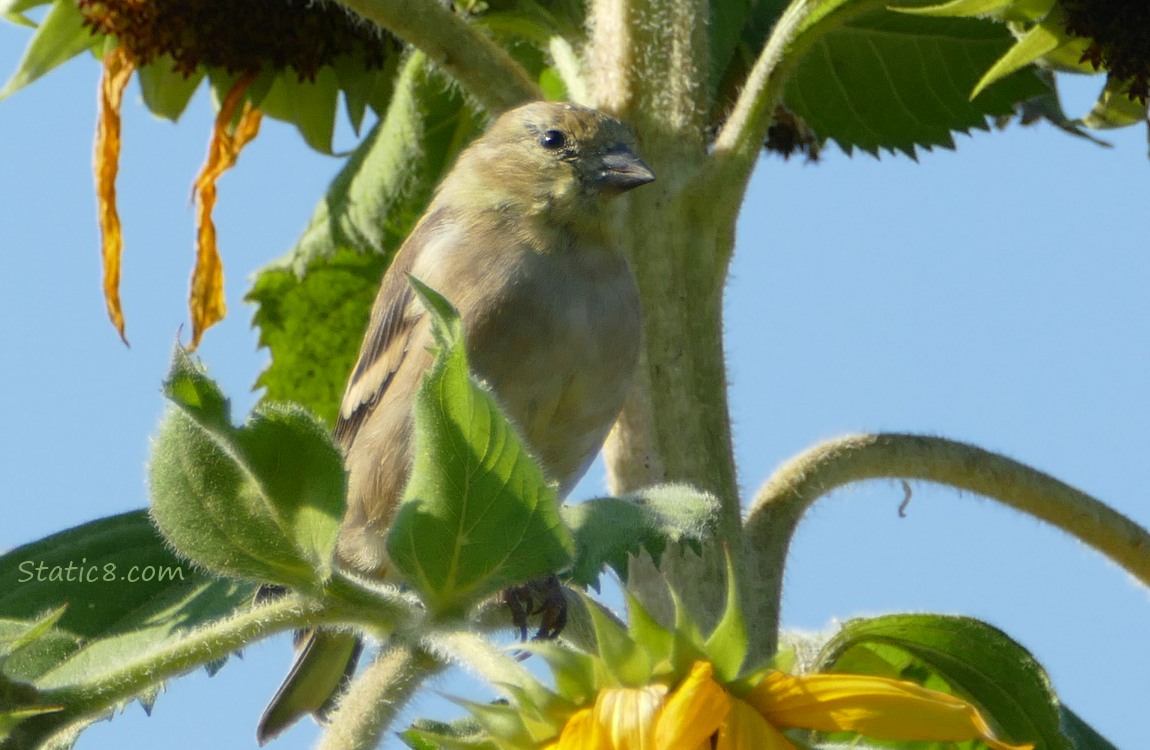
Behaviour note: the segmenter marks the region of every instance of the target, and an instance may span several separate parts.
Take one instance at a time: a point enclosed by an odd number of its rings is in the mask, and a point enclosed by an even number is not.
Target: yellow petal
[[[774,727],[769,724],[757,710],[742,701],[734,700],[725,720],[721,724],[718,732],[715,750],[795,750],[794,746]]]
[[[793,676],[778,672],[772,672],[746,696],[746,701],[758,710],[770,724],[780,727],[798,727],[825,731],[851,731],[879,739],[955,742],[980,739],[995,750],[1030,750],[1034,745],[1013,745],[998,740],[983,718],[973,706],[951,695],[926,689],[913,683],[872,676],[828,674]]]
[[[594,710],[597,722],[606,735],[600,746],[616,750],[656,750],[654,739],[654,727],[660,711],[664,704],[668,688],[663,685],[650,685],[640,688],[611,688],[600,691]]]
[[[258,134],[261,118],[261,112],[242,98],[253,77],[245,76],[238,81],[227,94],[218,113],[209,148],[208,157],[195,182],[197,235],[196,260],[191,283],[190,305],[193,333],[190,348],[195,349],[206,329],[223,318],[226,313],[222,264],[218,250],[212,213],[217,197],[216,182],[223,173],[234,165],[242,148]],[[242,102],[243,106],[234,129],[229,129]]]
[[[121,145],[121,109],[123,93],[135,67],[125,47],[116,47],[106,54],[103,61],[103,72],[100,84],[99,109],[94,159],[94,168],[98,206],[98,220],[101,237],[101,249],[103,272],[103,288],[108,315],[123,341],[127,344],[123,314],[119,293],[122,247],[122,229],[117,209],[115,184],[118,168]]]
[[[731,700],[724,688],[713,680],[713,667],[708,661],[697,661],[688,677],[669,697],[657,721],[655,733],[655,748],[680,748],[687,750],[698,748],[710,749],[709,739],[716,731],[730,709]]]
[[[611,750],[596,721],[592,709],[584,709],[575,713],[567,722],[557,742],[548,745],[545,750]]]

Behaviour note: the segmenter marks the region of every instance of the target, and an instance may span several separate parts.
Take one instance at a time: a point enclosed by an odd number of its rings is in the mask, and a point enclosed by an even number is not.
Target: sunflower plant
[[[1147,122],[1147,8],[1137,0],[974,0],[882,2],[867,0],[537,0],[439,1],[0,0],[0,15],[32,29],[26,55],[0,95],[11,95],[78,54],[101,61],[94,173],[107,312],[120,336],[127,336],[118,290],[123,249],[115,194],[124,93],[134,79],[150,112],[177,120],[197,88],[210,87],[216,104],[205,165],[194,178],[197,249],[190,290],[191,347],[223,316],[223,257],[211,218],[220,177],[234,166],[266,116],[292,122],[310,147],[329,154],[340,101],[355,132],[371,121],[295,247],[259,273],[247,295],[271,363],[259,380],[267,398],[237,426],[226,396],[188,352],[178,349],[163,389],[171,407],[156,436],[149,474],[152,508],[94,521],[0,555],[0,747],[68,747],[87,725],[133,700],[150,707],[166,680],[200,667],[217,670],[235,650],[277,632],[316,626],[353,630],[379,645],[375,658],[351,684],[331,716],[324,748],[374,748],[428,679],[455,665],[483,675],[502,695],[491,703],[461,701],[471,716],[458,722],[420,721],[401,735],[414,748],[821,748],[840,747],[1105,749],[1111,745],[1059,699],[1041,665],[1007,634],[968,618],[917,613],[849,620],[831,634],[800,636],[780,628],[781,589],[790,540],[809,506],[838,486],[881,476],[934,482],[983,495],[1061,528],[1109,557],[1143,584],[1150,584],[1150,533],[1103,503],[1042,472],[978,447],[936,437],[891,433],[846,436],[814,446],[777,469],[752,498],[740,498],[735,476],[721,334],[721,297],[747,180],[763,150],[815,160],[828,142],[873,154],[954,147],[953,133],[1044,118],[1075,136]],[[645,326],[639,378],[606,448],[612,496],[563,507],[482,385],[470,379],[457,319],[433,289],[418,290],[437,317],[439,352],[415,405],[421,455],[388,543],[407,584],[401,588],[358,579],[331,562],[345,490],[341,457],[328,435],[380,275],[455,155],[497,113],[532,98],[570,99],[609,111],[631,123],[660,181],[627,201],[612,231],[628,253],[644,300]],[[512,625],[497,592],[554,574],[566,585],[569,623],[555,642],[497,645]],[[178,579],[152,580],[109,598],[69,578],[23,587],[22,561],[33,558],[62,569],[73,558],[187,569]],[[1091,112],[1072,118],[1059,104],[1056,74],[1106,75],[1105,88]],[[623,616],[591,597],[608,568],[626,590]],[[528,654],[552,669],[546,682],[522,668]],[[266,583],[288,594],[255,597]],[[459,564],[441,565],[445,548]]]

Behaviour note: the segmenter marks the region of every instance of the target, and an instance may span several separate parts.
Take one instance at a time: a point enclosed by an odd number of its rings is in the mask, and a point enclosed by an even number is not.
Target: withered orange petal
[[[193,334],[190,348],[195,350],[207,328],[223,319],[226,313],[223,271],[212,214],[217,196],[216,182],[220,176],[234,165],[242,148],[258,134],[262,113],[242,96],[253,78],[247,75],[236,82],[225,98],[218,113],[209,146],[208,157],[195,182],[197,239],[195,265],[193,270],[189,304],[193,327]],[[234,128],[230,127],[242,102],[242,109]]]
[[[100,89],[97,130],[94,151],[94,171],[96,187],[103,273],[103,290],[109,318],[126,345],[125,324],[119,292],[123,243],[121,225],[116,203],[116,182],[121,146],[121,109],[124,90],[136,66],[125,48],[117,47],[105,54]]]

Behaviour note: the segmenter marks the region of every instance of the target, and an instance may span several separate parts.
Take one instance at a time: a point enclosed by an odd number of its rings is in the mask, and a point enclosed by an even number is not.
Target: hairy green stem
[[[776,107],[780,104],[789,75],[810,47],[847,20],[860,14],[886,5],[885,0],[861,0],[835,5],[819,0],[798,0],[787,7],[772,30],[738,95],[736,102],[715,140],[710,160],[697,178],[697,192],[708,200],[718,212],[729,212],[729,222],[733,224],[774,117]]]
[[[321,601],[290,595],[264,605],[245,609],[230,617],[196,630],[176,636],[160,647],[143,653],[94,681],[41,689],[40,702],[47,705],[60,704],[67,707],[62,711],[33,718],[19,729],[42,736],[75,723],[90,720],[141,694],[168,679],[224,657],[259,638],[315,623],[326,611],[327,605]],[[49,672],[39,681],[51,686],[52,676]]]
[[[1027,465],[974,446],[942,438],[902,434],[851,435],[820,444],[785,463],[758,492],[745,525],[744,550],[749,594],[746,604],[748,625],[756,630],[750,641],[766,650],[756,656],[768,656],[776,647],[784,563],[792,536],[806,510],[819,498],[848,483],[877,478],[923,479],[980,494],[1052,524],[1103,553],[1150,587],[1150,535],[1141,526],[1087,494]]]
[[[738,547],[740,513],[728,411],[721,321],[723,284],[733,236],[733,210],[717,220],[705,196],[695,191],[695,177],[707,160],[706,125],[711,103],[707,87],[709,59],[707,30],[710,8],[704,0],[594,0],[589,6],[588,70],[591,104],[620,116],[636,130],[642,155],[656,173],[656,182],[626,197],[617,224],[619,241],[628,253],[644,307],[644,338],[635,385],[605,448],[612,492],[618,494],[665,482],[684,482],[714,493],[723,503],[722,538],[727,544]],[[674,613],[662,579],[663,572],[703,624],[721,611],[724,591],[722,555],[684,556],[671,551],[659,572],[648,563],[637,562],[628,585],[656,618],[669,623]]]
[[[521,102],[542,98],[542,92],[522,67],[509,56],[505,50],[443,4],[434,0],[336,0],[342,5],[418,48],[459,82],[490,112],[499,113]]]
[[[341,700],[319,745],[319,750],[373,750],[380,746],[384,734],[417,691],[424,680],[442,669],[442,665],[419,649],[406,643],[394,640],[387,644],[385,651],[354,680],[348,692]]]
[[[590,100],[590,95],[580,58],[576,53],[569,40],[562,36],[556,35],[550,38],[548,45],[548,50],[556,70],[559,74],[567,90],[567,94],[571,101],[582,104],[588,104]]]

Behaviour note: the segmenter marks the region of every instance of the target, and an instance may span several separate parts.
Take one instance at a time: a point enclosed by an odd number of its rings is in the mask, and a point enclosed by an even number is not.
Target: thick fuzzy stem
[[[759,491],[746,524],[744,548],[748,586],[753,589],[745,605],[748,625],[756,630],[750,642],[765,650],[757,656],[770,655],[776,644],[784,563],[791,539],[805,511],[818,499],[844,484],[876,478],[899,478],[931,481],[983,495],[1054,525],[1097,549],[1150,587],[1150,533],[1134,522],[1081,491],[1019,462],[971,445],[934,437],[902,434],[850,435],[820,444],[783,464]]]
[[[403,0],[336,0],[342,5],[417,47],[458,81],[489,111],[497,113],[524,101],[542,98],[542,92],[522,67],[510,57],[504,49],[439,2],[407,2]]]
[[[737,548],[740,513],[732,451],[721,328],[722,288],[733,237],[733,211],[714,212],[711,197],[695,192],[696,180],[707,161],[704,127],[709,106],[706,88],[708,57],[706,27],[709,9],[703,0],[597,0],[591,4],[589,60],[591,103],[626,120],[636,130],[642,155],[656,173],[656,183],[635,192],[623,206],[617,235],[628,252],[644,305],[644,342],[636,384],[606,447],[612,492],[619,493],[669,481],[683,481],[714,493],[724,502],[723,541]],[[702,619],[722,605],[722,564],[716,555],[700,560],[672,552],[663,567],[677,590]],[[638,566],[630,581],[648,607],[663,620],[670,614],[669,601],[661,597],[662,585],[652,569]]]
[[[418,648],[404,643],[394,642],[387,645],[385,651],[353,682],[349,691],[343,699],[319,745],[319,750],[372,750],[380,746],[383,736],[426,678],[443,669],[441,664]]]

